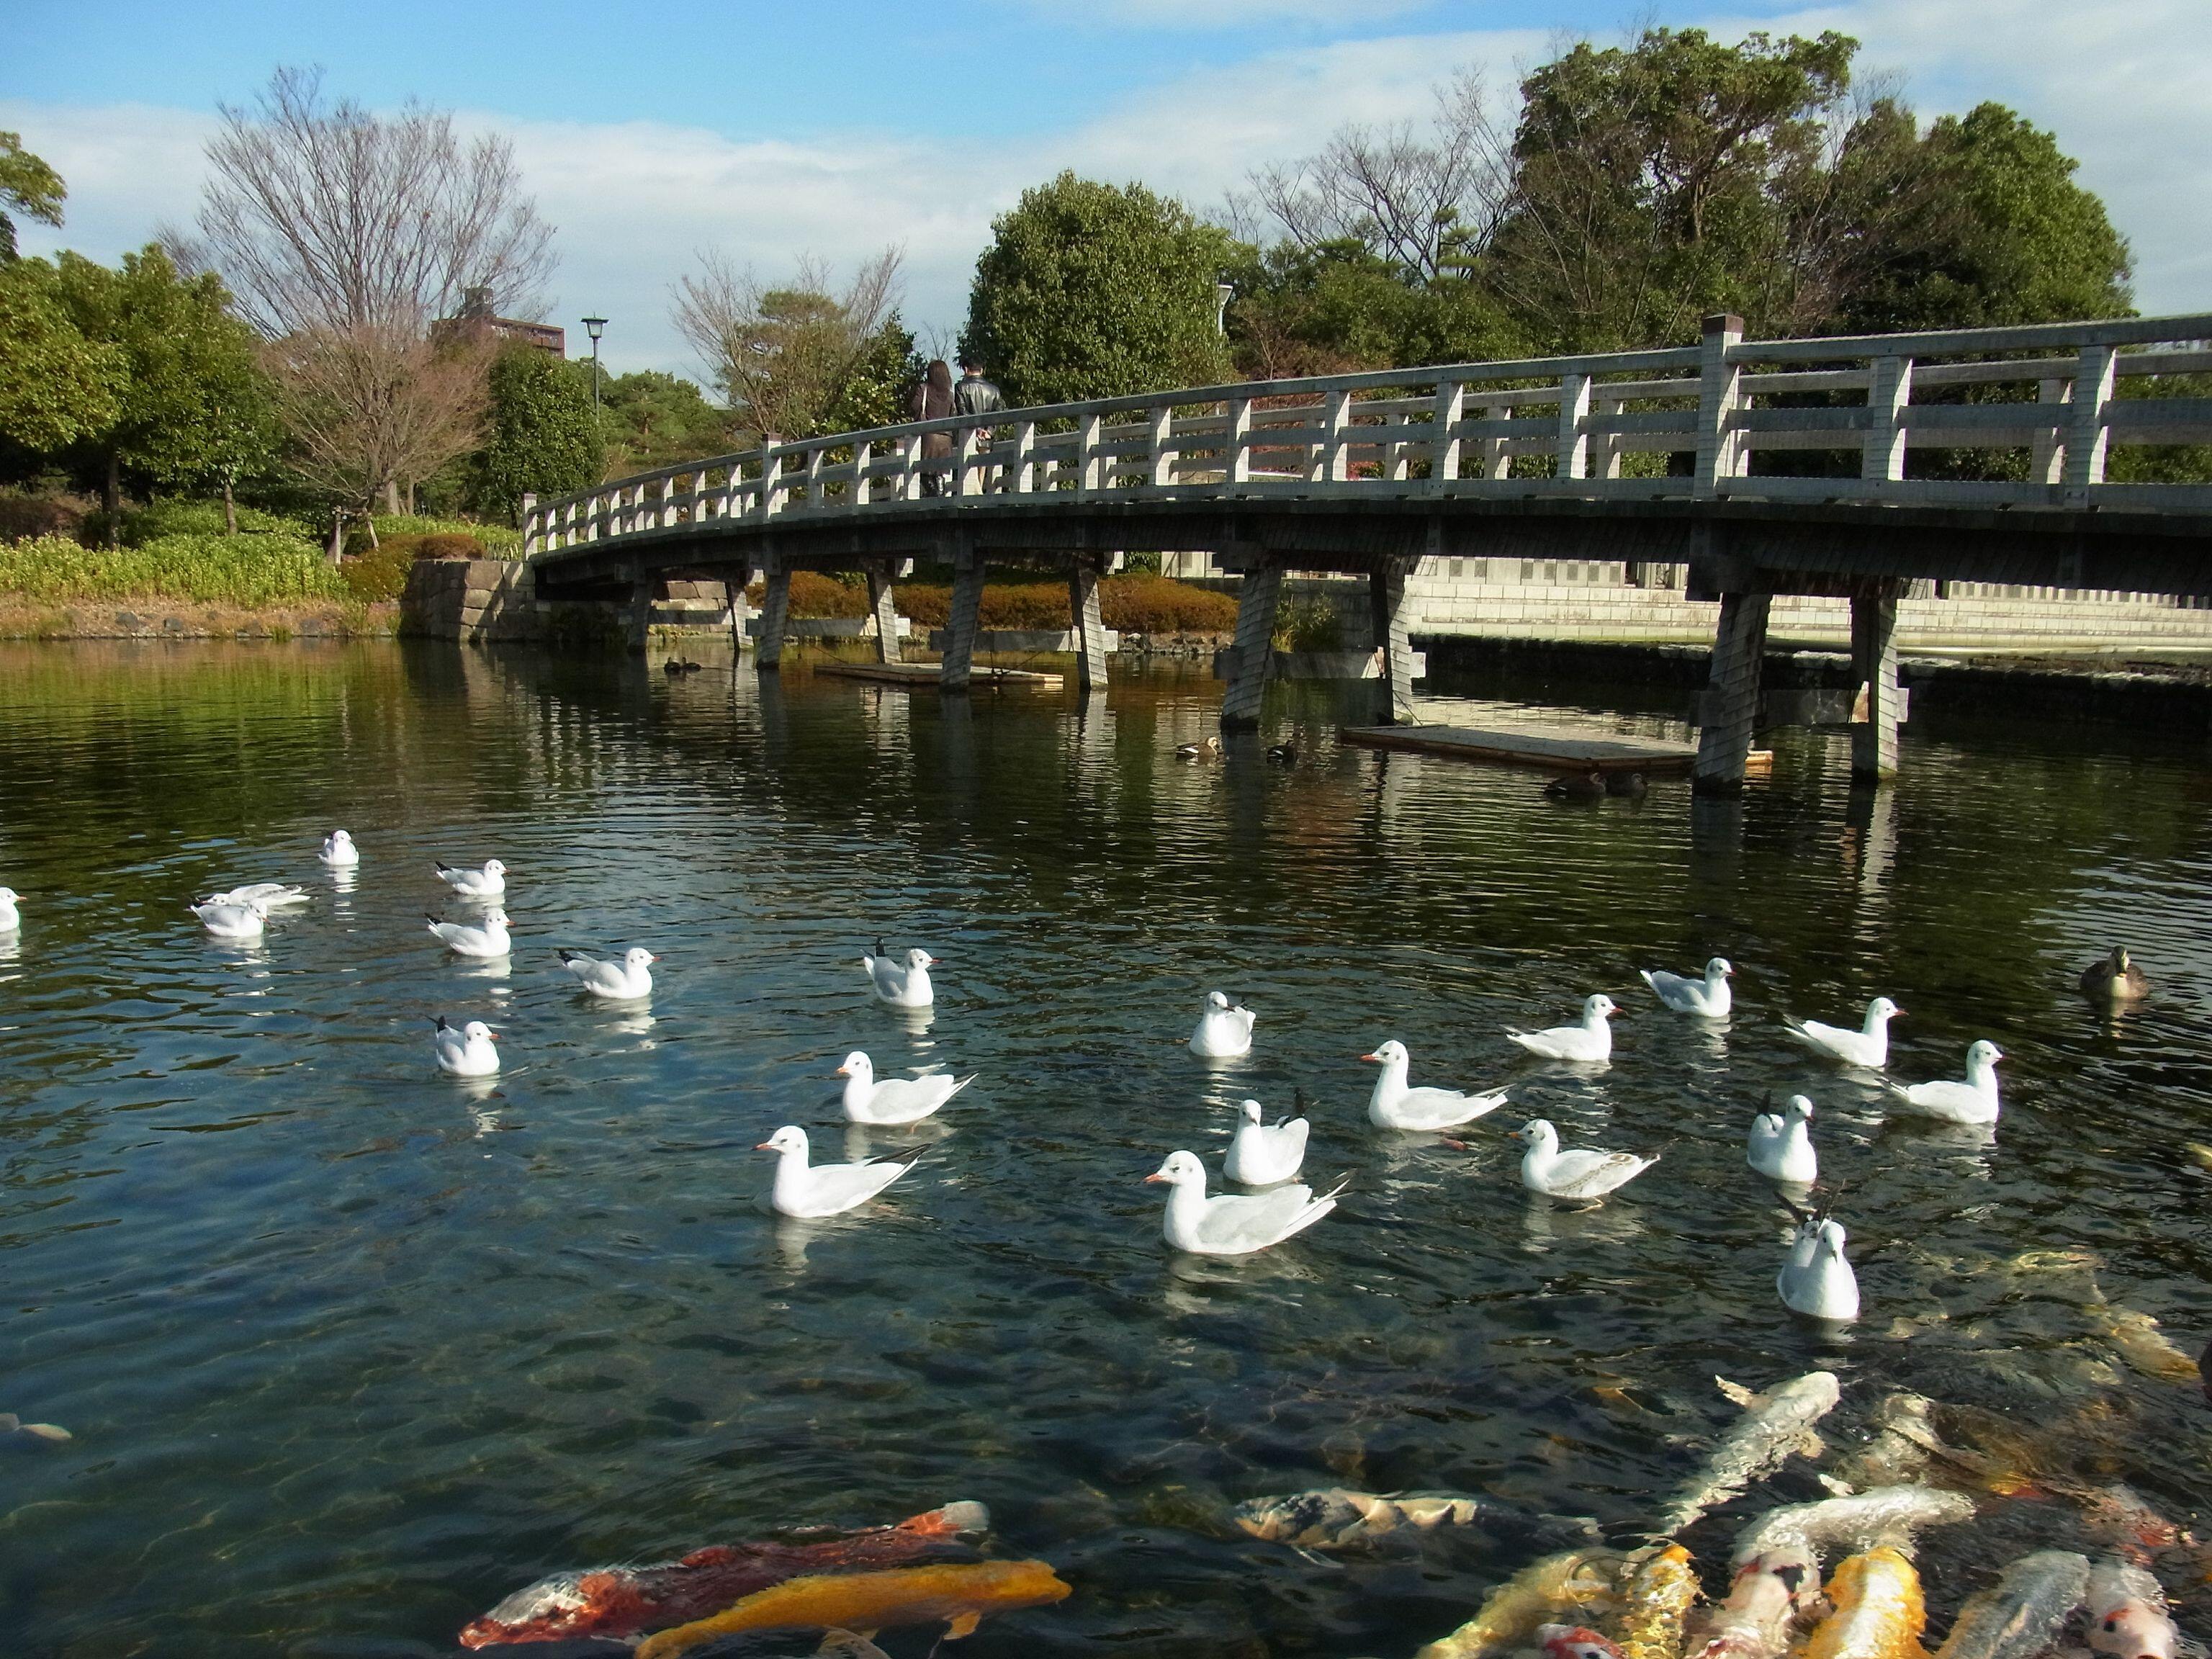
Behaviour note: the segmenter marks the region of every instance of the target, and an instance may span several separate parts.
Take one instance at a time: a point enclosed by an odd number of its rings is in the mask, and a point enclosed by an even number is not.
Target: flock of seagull
[[[1222,1168],[1225,1181],[1246,1191],[1208,1194],[1206,1165],[1189,1150],[1175,1150],[1146,1181],[1170,1187],[1162,1231],[1176,1250],[1231,1257],[1267,1249],[1315,1224],[1334,1209],[1346,1182],[1320,1194],[1299,1181],[1311,1127],[1303,1115],[1268,1124],[1258,1102],[1246,1099]],[[1820,1176],[1810,1099],[1794,1094],[1781,1112],[1761,1111],[1750,1124],[1746,1163],[1778,1186],[1798,1222],[1776,1285],[1792,1310],[1829,1321],[1856,1318],[1860,1297],[1840,1223],[1798,1206]],[[818,1219],[866,1205],[915,1166],[920,1147],[853,1163],[813,1164],[805,1130],[787,1124],[756,1149],[779,1155],[769,1202],[784,1216]],[[1554,1125],[1535,1118],[1511,1133],[1524,1146],[1519,1176],[1528,1191],[1550,1200],[1594,1205],[1650,1170],[1658,1156],[1560,1146]],[[1468,1092],[1409,1082],[1411,1055],[1395,1038],[1360,1058],[1381,1068],[1368,1102],[1369,1121],[1381,1128],[1433,1135],[1462,1128],[1505,1105],[1507,1091]],[[933,1116],[976,1079],[930,1070],[913,1078],[878,1078],[868,1054],[852,1051],[837,1069],[848,1121],[866,1127],[907,1127]],[[496,857],[478,866],[434,866],[455,897],[483,908],[474,921],[426,917],[429,932],[449,951],[466,958],[504,958],[514,947],[503,908],[507,869]],[[2000,1115],[1996,1045],[1979,1039],[1966,1049],[1965,1079],[1905,1085],[1883,1079],[1898,1110],[1960,1125],[1991,1125]],[[1887,1067],[1888,1024],[1903,1012],[1887,996],[1875,997],[1857,1029],[1785,1018],[1784,1030],[1819,1055],[1869,1073]],[[262,881],[212,894],[189,907],[210,937],[231,942],[259,939],[271,911],[308,900],[304,888]],[[1611,1057],[1613,1001],[1601,992],[1587,997],[1576,1023],[1533,1032],[1506,1027],[1509,1040],[1536,1057],[1574,1066],[1604,1065]],[[1732,964],[1716,956],[1700,977],[1648,969],[1640,975],[1666,1009],[1702,1021],[1730,1017]],[[559,958],[585,991],[611,1001],[640,1002],[652,995],[653,953],[639,946],[611,961],[563,949]],[[933,1006],[933,955],[917,946],[895,957],[880,944],[860,963],[878,1000],[908,1011]],[[1188,1047],[1202,1060],[1231,1060],[1250,1053],[1256,1014],[1218,991],[1207,994]],[[455,1026],[441,1015],[434,1021],[433,1054],[442,1071],[464,1079],[495,1076],[501,1066],[495,1032],[479,1019]],[[356,869],[361,855],[349,832],[337,829],[324,841],[319,857],[333,872]],[[21,927],[17,894],[0,886],[0,937]],[[2106,978],[2141,974],[2116,951]]]

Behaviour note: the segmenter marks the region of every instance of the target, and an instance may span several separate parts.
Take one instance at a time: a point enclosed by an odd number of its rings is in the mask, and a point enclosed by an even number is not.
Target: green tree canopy
[[[122,354],[111,346],[86,339],[59,299],[54,268],[42,260],[20,260],[0,266],[0,441],[35,454],[53,454],[110,429],[118,419],[126,366]]]
[[[0,264],[13,261],[17,256],[16,230],[10,210],[58,228],[63,222],[62,205],[67,191],[60,175],[39,156],[23,149],[18,133],[0,131]]]
[[[604,379],[601,389],[602,422],[608,453],[606,464],[610,475],[619,476],[728,452],[736,446],[728,412],[712,404],[695,382],[662,371],[644,370]]]
[[[567,362],[532,346],[510,345],[499,353],[489,372],[489,439],[471,465],[475,509],[486,516],[517,522],[521,498],[526,493],[549,497],[568,495],[598,483],[602,477],[605,449],[592,409],[589,364]]]
[[[1264,252],[1241,246],[1227,273],[1237,295],[1228,311],[1229,334],[1239,372],[1258,378],[1279,378],[1508,356],[1522,349],[1519,330],[1487,286],[1455,275],[1429,281],[1347,238],[1307,248],[1286,241]]]
[[[1073,401],[1218,381],[1230,371],[1225,348],[1216,326],[1216,283],[1234,255],[1228,233],[1195,219],[1183,206],[1135,184],[1117,187],[1063,173],[1052,183],[1027,191],[1015,209],[994,221],[993,241],[978,259],[961,347],[979,355],[1012,404]]]
[[[896,310],[865,343],[854,361],[822,426],[824,432],[860,431],[908,420],[908,398],[926,371],[927,363],[916,349],[914,336],[906,329]]]

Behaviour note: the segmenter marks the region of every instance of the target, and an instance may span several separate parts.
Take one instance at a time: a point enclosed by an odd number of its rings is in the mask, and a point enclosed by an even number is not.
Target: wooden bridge
[[[2212,596],[2212,468],[2166,458],[2185,483],[2114,482],[2112,457],[2212,442],[2212,401],[2186,378],[2212,373],[2212,314],[1916,334],[1749,341],[1735,317],[1708,318],[1699,346],[1200,387],[925,422],[764,447],[627,477],[557,501],[525,501],[526,552],[548,597],[629,597],[642,615],[657,582],[674,575],[768,580],[758,663],[778,664],[793,569],[866,570],[883,654],[898,657],[890,582],[915,558],[950,566],[954,595],[939,678],[948,690],[969,685],[985,574],[993,563],[1066,569],[1084,684],[1103,684],[1105,650],[1097,582],[1127,550],[1208,550],[1244,578],[1221,720],[1228,727],[1256,721],[1285,570],[1364,574],[1382,659],[1383,720],[1410,713],[1412,675],[1406,578],[1422,557],[1565,558],[1687,563],[1691,596],[1721,601],[1695,778],[1708,791],[1739,787],[1760,708],[1759,668],[1771,596],[1803,592],[1849,598],[1862,717],[1853,725],[1856,772],[1894,773],[1899,700],[1893,635],[1899,597],[1914,579]],[[2012,465],[1945,466],[1961,450]],[[951,457],[924,455],[932,434],[952,440]],[[1947,474],[2020,473],[2014,482]]]

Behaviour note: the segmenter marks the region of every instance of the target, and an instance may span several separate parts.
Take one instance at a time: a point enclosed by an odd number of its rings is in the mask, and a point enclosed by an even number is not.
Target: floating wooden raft
[[[1697,755],[1694,744],[1626,736],[1597,736],[1567,728],[1478,727],[1438,726],[1346,727],[1339,732],[1340,741],[1360,746],[1535,767],[1553,771],[1640,771],[1649,774],[1687,773]]]
[[[940,669],[936,663],[816,662],[812,672],[818,674],[933,689],[939,684]],[[1062,675],[977,665],[971,668],[971,686],[1013,686],[1045,689],[1059,688],[1064,684]]]

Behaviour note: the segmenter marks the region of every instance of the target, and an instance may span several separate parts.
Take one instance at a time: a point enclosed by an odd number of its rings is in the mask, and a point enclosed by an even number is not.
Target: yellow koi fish
[[[1480,1659],[1481,1656],[1531,1645],[1538,1628],[1571,1610],[1609,1609],[1622,1557],[1612,1550],[1593,1548],[1568,1551],[1537,1560],[1492,1593],[1474,1618],[1449,1635],[1420,1649],[1415,1659]]]
[[[1688,1551],[1678,1544],[1671,1544],[1644,1557],[1638,1565],[1620,1594],[1619,1608],[1607,1627],[1624,1659],[1681,1659],[1686,1620],[1701,1590]]]
[[[1815,1629],[1805,1649],[1805,1659],[1927,1659],[1918,1638],[1925,1625],[1924,1601],[1917,1576],[1910,1561],[1896,1549],[1883,1546],[1849,1558],[1838,1566],[1826,1589],[1835,1611]]]
[[[781,1628],[834,1628],[866,1632],[889,1626],[944,1621],[949,1639],[969,1636],[984,1615],[1058,1602],[1072,1591],[1046,1562],[1031,1560],[937,1565],[868,1573],[799,1577],[746,1596],[720,1613],[653,1634],[637,1645],[635,1659],[672,1659],[714,1638],[741,1632]]]

